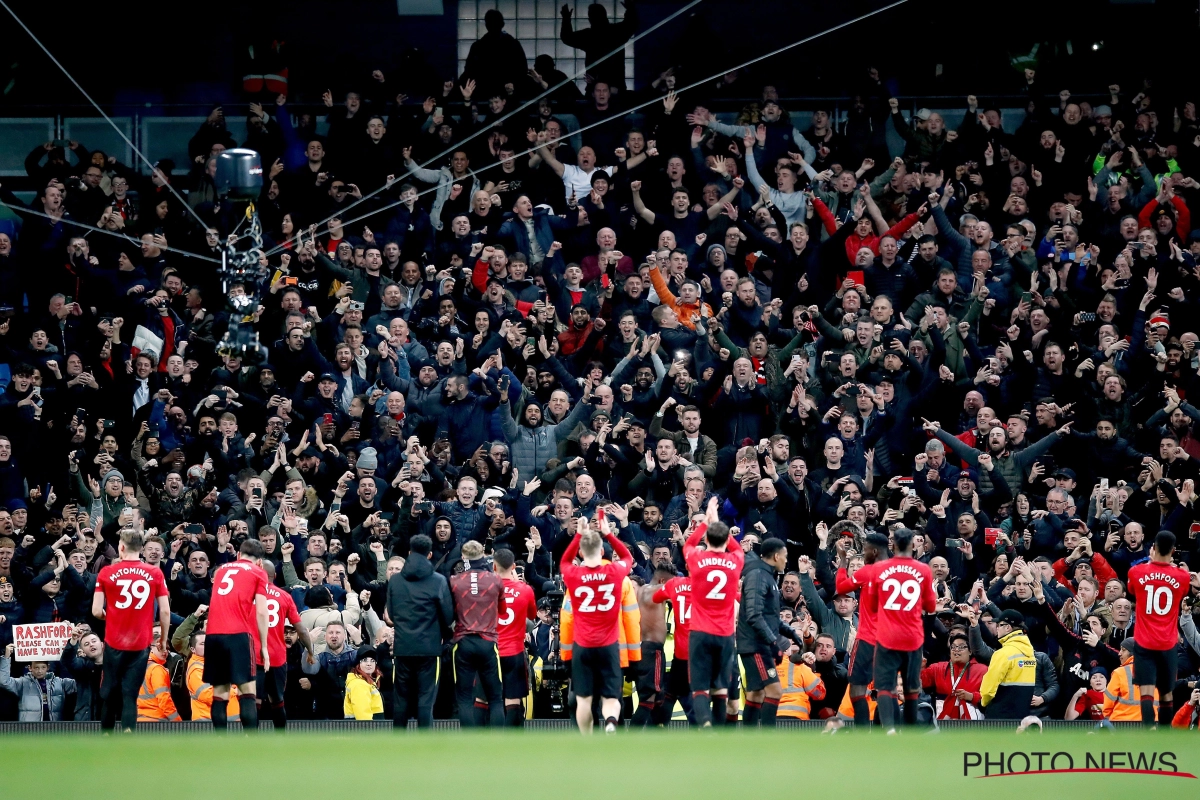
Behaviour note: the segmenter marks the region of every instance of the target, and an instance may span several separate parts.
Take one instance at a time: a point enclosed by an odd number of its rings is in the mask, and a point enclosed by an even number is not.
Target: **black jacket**
[[[441,654],[443,643],[451,638],[454,612],[449,585],[445,577],[435,572],[428,558],[413,554],[406,562],[401,572],[389,579],[386,610],[395,630],[394,655],[398,658],[408,656],[437,656]]]
[[[742,654],[751,654],[785,649],[787,640],[799,638],[790,626],[784,625],[779,618],[781,595],[776,580],[775,570],[756,556],[747,555],[742,575],[742,601],[740,607],[736,635],[737,653]]]

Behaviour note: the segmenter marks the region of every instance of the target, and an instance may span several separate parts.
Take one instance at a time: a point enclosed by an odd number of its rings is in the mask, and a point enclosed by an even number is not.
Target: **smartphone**
[[[1114,281],[1114,288],[1123,289],[1129,287],[1131,281],[1127,278]]]
[[[356,420],[356,421],[352,422],[349,426],[351,430],[359,430],[360,426],[360,422]]]
[[[897,479],[897,483],[901,486],[910,487],[914,484],[914,478],[910,476],[905,477],[901,477]]]
[[[443,112],[443,108],[439,106],[435,108],[433,112],[433,116],[444,116]]]
[[[414,509],[418,511],[425,512],[432,512],[434,507],[432,501],[422,501],[414,504]]]
[[[851,270],[846,273],[846,277],[852,279],[855,285],[865,285],[864,271],[860,270]]]
[[[1144,246],[1142,242],[1138,241],[1134,241],[1127,243],[1130,250],[1135,252],[1142,251]]]
[[[947,549],[961,549],[964,542],[964,540],[960,538],[947,538],[945,541],[945,545]]]
[[[64,301],[64,306],[68,307],[72,306],[74,302],[74,298],[71,296],[65,296]]]
[[[252,498],[261,500],[263,496],[263,491],[262,487],[255,486],[251,488],[251,494]]]
[[[1109,489],[1109,480],[1106,476],[1099,479],[1099,488],[1101,493],[1106,493]]]
[[[86,420],[87,411],[83,408],[77,408],[75,411],[75,417],[77,421],[81,424]]]
[[[1091,323],[1096,321],[1096,312],[1082,312],[1078,315],[1081,324],[1086,323]]]
[[[204,532],[203,525],[196,523],[192,523],[185,525],[184,530],[185,534],[189,535],[198,535]]]
[[[284,285],[293,287],[298,285],[298,279],[294,276],[286,276],[284,279]]]
[[[323,425],[333,425],[333,416],[330,412],[323,415]]]
[[[507,375],[501,375],[497,383],[498,390],[502,392],[506,391],[508,389],[510,381]]]
[[[218,402],[222,403],[226,402],[228,397],[226,389],[214,389],[213,393],[217,398]]]
[[[60,148],[69,148],[70,144],[69,140],[63,139],[56,139],[52,141],[52,146]]]
[[[297,520],[297,531],[308,531],[308,520],[303,517]]]
[[[986,545],[994,546],[1001,532],[1001,528],[984,528],[984,540]]]
[[[1023,292],[1020,297],[1020,303],[1030,303],[1032,300],[1032,294],[1029,292]]]

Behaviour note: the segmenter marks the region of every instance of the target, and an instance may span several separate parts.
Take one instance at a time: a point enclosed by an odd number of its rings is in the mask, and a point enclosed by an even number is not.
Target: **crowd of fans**
[[[843,120],[818,107],[800,131],[770,84],[725,123],[711,110],[728,103],[721,84],[677,95],[670,70],[646,88],[625,88],[622,67],[595,73],[584,94],[568,85],[508,119],[528,98],[565,78],[544,55],[529,70],[493,12],[464,74],[421,103],[391,96],[382,70],[337,101],[326,94],[328,134],[316,135],[316,117],[290,113],[285,97],[249,105],[247,140],[235,142],[218,107],[190,141],[191,175],[160,162],[149,177],[82,143],[46,143],[26,160],[39,192],[18,224],[0,228],[0,358],[8,380],[0,401],[0,650],[12,642],[13,624],[68,620],[78,627],[57,664],[0,662],[0,720],[97,719],[103,622],[89,616],[97,571],[114,558],[118,530],[139,527],[170,588],[174,652],[152,651],[144,720],[205,717],[202,625],[215,567],[232,560],[245,537],[258,538],[317,641],[319,670],[301,669],[303,647],[289,628],[288,716],[295,718],[369,717],[403,642],[382,618],[389,580],[400,580],[414,535],[429,535],[435,572],[461,570],[465,542],[511,551],[540,602],[526,642],[535,670],[551,656],[553,621],[547,595],[578,519],[605,509],[635,558],[634,584],[686,569],[680,547],[712,497],[751,561],[765,538],[787,543],[780,616],[805,642],[779,655],[793,696],[805,685],[792,671],[811,670],[822,682],[794,716],[835,717],[846,703],[846,661],[858,629],[856,596],[836,594],[835,572],[861,567],[867,534],[915,529],[917,556],[933,568],[940,610],[926,619],[924,686],[939,716],[975,719],[1001,613],[1018,612],[1038,665],[1030,715],[1115,720],[1135,698],[1126,674],[1136,598],[1124,581],[1162,529],[1175,533],[1180,562],[1198,568],[1196,501],[1200,375],[1200,233],[1190,223],[1200,192],[1200,126],[1192,99],[1114,85],[1097,98],[1049,88],[1027,69],[1025,121],[1009,133],[998,110],[967,96],[960,119],[921,109],[907,119],[871,69]],[[239,144],[263,155],[261,283],[221,286],[212,263],[242,220],[213,184],[216,156]],[[1180,618],[1176,725],[1196,726],[1200,640],[1188,602]],[[219,346],[243,294],[267,354],[242,360]],[[435,714],[456,713],[448,668]],[[587,126],[574,150],[562,114]],[[887,151],[889,126],[904,139],[903,153]],[[662,97],[634,119],[620,110]]]

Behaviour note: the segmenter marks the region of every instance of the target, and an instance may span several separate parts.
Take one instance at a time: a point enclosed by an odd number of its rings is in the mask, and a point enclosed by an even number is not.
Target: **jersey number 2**
[[[706,595],[706,599],[719,600],[725,599],[726,595],[724,591],[728,578],[724,572],[713,571],[708,573],[707,578],[708,581],[715,584]]]

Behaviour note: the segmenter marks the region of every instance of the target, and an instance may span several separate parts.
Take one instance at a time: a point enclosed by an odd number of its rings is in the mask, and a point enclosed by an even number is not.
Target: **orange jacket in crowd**
[[[160,722],[165,721],[176,722],[181,720],[170,693],[170,675],[165,665],[166,661],[165,655],[161,656],[152,648],[149,658],[149,662],[144,681],[140,690],[137,702],[137,722]]]
[[[188,662],[186,674],[186,684],[190,694],[191,718],[193,720],[211,720],[211,710],[213,698],[213,686],[203,680],[204,657],[197,655],[193,652]],[[239,706],[237,696],[237,686],[230,686],[230,696],[227,709],[228,719],[233,720],[239,719]]]

